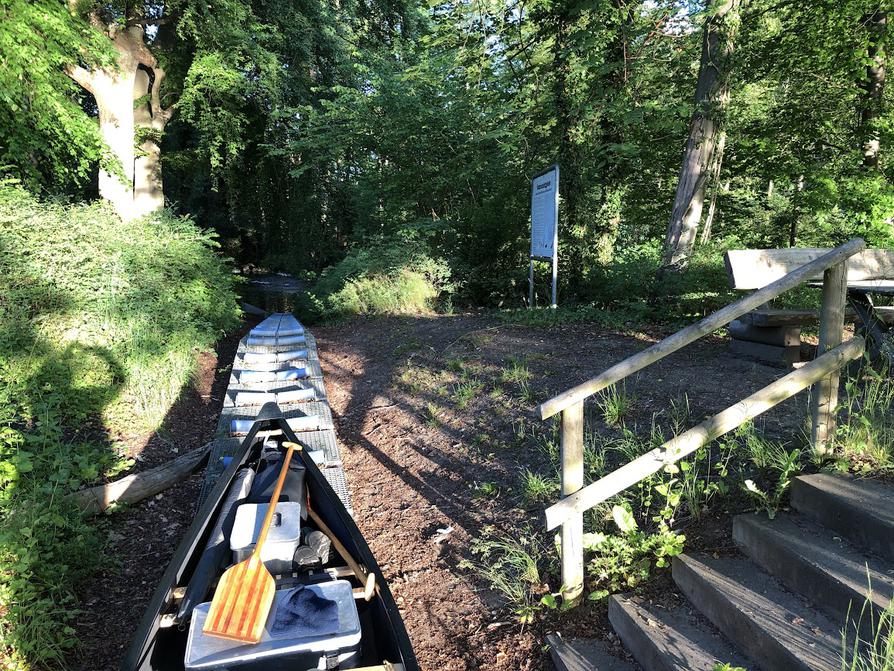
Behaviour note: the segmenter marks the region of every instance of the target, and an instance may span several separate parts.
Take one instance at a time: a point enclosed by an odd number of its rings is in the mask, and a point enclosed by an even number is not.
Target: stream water
[[[244,282],[239,285],[238,290],[241,300],[269,312],[289,312],[293,310],[296,296],[307,289],[307,282],[284,273],[271,273],[267,274],[244,276]]]

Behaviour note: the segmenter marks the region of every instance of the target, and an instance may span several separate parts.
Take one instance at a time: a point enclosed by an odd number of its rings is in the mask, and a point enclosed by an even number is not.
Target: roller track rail
[[[314,459],[348,511],[352,511],[350,497],[318,357],[315,338],[290,314],[274,313],[252,329],[240,342],[233,364],[199,500],[203,501],[226,466],[224,458],[234,456],[246,432],[265,402],[275,401],[300,439],[307,444]]]

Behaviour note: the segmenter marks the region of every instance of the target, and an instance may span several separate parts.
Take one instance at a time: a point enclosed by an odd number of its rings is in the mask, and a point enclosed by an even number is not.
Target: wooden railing
[[[633,485],[812,385],[816,387],[811,395],[812,439],[814,449],[824,452],[834,431],[834,408],[836,404],[840,367],[863,355],[864,341],[859,336],[841,345],[845,310],[847,259],[865,248],[863,239],[853,240],[800,267],[781,278],[611,367],[599,375],[544,402],[538,407],[542,420],[561,413],[561,500],[546,510],[546,527],[551,530],[561,525],[561,544],[563,593],[566,600],[573,603],[580,599],[583,589],[583,512]],[[584,488],[584,401],[589,397],[639,371],[818,275],[823,272],[819,356],[812,362],[778,380],[727,409]]]

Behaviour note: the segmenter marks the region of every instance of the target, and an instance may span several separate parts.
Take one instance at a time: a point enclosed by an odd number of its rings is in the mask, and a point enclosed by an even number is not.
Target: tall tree
[[[730,59],[733,49],[735,31],[738,21],[739,0],[714,0],[707,6],[708,13],[702,33],[702,48],[694,110],[691,118],[689,134],[665,240],[661,264],[662,273],[684,267],[691,255],[702,213],[707,180],[712,166],[718,158],[715,154],[718,144],[722,114],[729,97],[729,81]]]
[[[159,144],[165,127],[173,112],[172,107],[162,108],[160,92],[166,74],[146,41],[145,24],[161,22],[161,17],[155,19],[132,14],[119,16],[98,7],[89,12],[89,20],[92,26],[109,38],[114,51],[114,61],[104,66],[85,67],[77,63],[68,65],[65,72],[94,97],[98,109],[99,127],[103,140],[114,158],[113,167],[100,166],[98,184],[100,196],[111,203],[122,218],[133,218],[161,209],[164,205]],[[78,10],[73,0],[72,10]]]
[[[886,72],[886,55],[885,44],[887,32],[888,13],[880,7],[875,7],[873,11],[864,17],[868,35],[866,76],[863,84],[864,94],[861,101],[860,118],[860,129],[862,137],[863,165],[868,168],[878,169],[880,156],[880,136],[876,125],[883,112],[883,100]]]

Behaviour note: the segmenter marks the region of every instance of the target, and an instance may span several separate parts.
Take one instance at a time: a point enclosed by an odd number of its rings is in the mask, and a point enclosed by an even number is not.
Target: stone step
[[[819,473],[795,478],[792,483],[791,505],[797,510],[824,526],[837,532],[859,547],[894,561],[894,486],[882,482],[845,476]]]
[[[636,666],[611,654],[603,643],[599,640],[582,638],[570,639],[566,642],[558,633],[548,634],[546,640],[550,652],[550,656],[557,671],[640,671]]]
[[[841,645],[840,624],[834,623],[801,597],[786,590],[781,583],[743,557],[719,558],[685,554],[674,558],[672,571],[675,582],[692,603],[741,651],[764,669],[794,671],[839,671],[841,667],[840,656]]]
[[[697,614],[692,606],[681,595],[676,603],[672,601],[662,607],[651,603],[643,597],[632,595],[615,595],[609,599],[609,620],[626,647],[645,671],[714,671],[718,665],[725,664],[746,668],[750,671],[757,671],[755,665],[738,653],[729,641],[703,617]]]
[[[865,554],[833,532],[799,515],[782,514],[772,521],[761,515],[748,514],[735,517],[733,521],[733,536],[736,542],[752,560],[781,581],[789,588],[822,607],[833,622],[843,624],[846,620],[860,625],[865,636],[871,636],[872,625],[894,596],[894,565],[871,555]],[[860,615],[868,595],[873,611]]]

